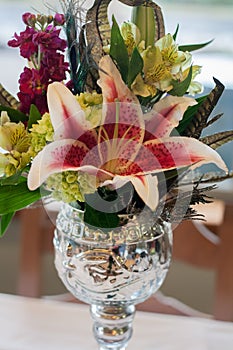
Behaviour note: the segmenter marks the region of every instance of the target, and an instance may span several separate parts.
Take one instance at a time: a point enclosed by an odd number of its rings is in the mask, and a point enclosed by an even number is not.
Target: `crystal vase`
[[[132,335],[132,325],[135,312],[135,305],[144,301],[159,289],[164,280],[170,265],[172,245],[172,234],[171,225],[166,222],[156,222],[145,214],[141,217],[131,217],[126,224],[110,231],[91,228],[83,222],[83,212],[65,203],[58,214],[54,239],[55,253],[55,265],[59,275],[65,286],[76,298],[90,304],[91,315],[94,321],[93,330],[100,349],[125,350]]]

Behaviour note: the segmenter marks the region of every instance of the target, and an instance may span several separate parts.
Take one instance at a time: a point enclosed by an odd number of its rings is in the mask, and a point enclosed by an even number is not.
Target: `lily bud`
[[[131,21],[139,28],[140,32],[140,39],[145,42],[145,47],[147,47],[150,45],[154,45],[155,37],[155,24],[154,11],[152,8],[144,6],[137,6],[132,8],[132,16]]]

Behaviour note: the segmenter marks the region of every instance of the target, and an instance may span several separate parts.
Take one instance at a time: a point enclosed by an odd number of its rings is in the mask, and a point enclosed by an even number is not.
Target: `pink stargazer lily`
[[[196,103],[194,99],[186,97],[177,97],[167,96],[156,103],[150,112],[143,114],[138,99],[123,82],[119,72],[110,57],[106,55],[100,61],[100,78],[98,82],[103,94],[102,119],[99,128],[93,129],[85,118],[85,114],[76,99],[68,89],[61,83],[55,82],[48,86],[48,106],[55,133],[53,142],[47,145],[34,159],[28,177],[28,188],[33,190],[39,187],[51,174],[69,170],[85,172],[96,176],[96,186],[110,186],[115,189],[130,181],[141,198],[152,210],[156,209],[158,202],[158,182],[156,173],[168,170],[192,165],[193,167],[205,163],[214,163],[223,170],[227,170],[223,161],[216,151],[196,139],[178,136],[170,136],[172,130],[176,127],[183,116],[184,111],[190,106]]]

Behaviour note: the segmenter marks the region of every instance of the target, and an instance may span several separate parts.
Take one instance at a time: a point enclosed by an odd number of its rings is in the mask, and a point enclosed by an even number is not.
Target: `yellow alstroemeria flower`
[[[6,167],[9,163],[9,161],[5,155],[5,154],[0,153],[0,177],[3,177],[5,175],[5,171]]]
[[[199,94],[203,92],[203,86],[200,82],[196,81],[195,80],[196,76],[200,74],[201,73],[201,69],[202,67],[198,65],[193,65],[192,68],[192,79],[187,92],[191,95],[194,95]],[[184,79],[186,78],[189,72],[190,66],[185,69],[185,65],[184,65],[182,74]]]
[[[0,126],[3,126],[5,123],[10,122],[10,119],[7,112],[6,111],[2,111],[0,117]]]
[[[166,90],[165,87],[169,87],[172,77],[168,69],[164,63],[159,47],[153,47],[149,46],[149,47],[141,53],[144,62],[144,66],[143,71],[144,77],[138,76],[132,86],[132,91],[137,95],[144,96],[144,97],[152,95],[153,96],[157,94],[157,89],[162,90]],[[163,84],[163,86],[160,85]]]
[[[30,144],[30,136],[27,132],[23,123],[22,122],[16,123],[6,121],[3,125],[0,125],[0,147],[4,150],[4,154],[1,155],[1,162],[0,166],[1,170],[1,174],[8,176],[12,175],[26,166],[30,159],[30,154],[29,150]]]
[[[135,95],[141,96],[143,97],[152,96],[156,95],[157,90],[155,87],[155,86],[145,83],[143,79],[141,74],[138,74],[136,78],[131,86],[131,89]]]
[[[185,53],[181,51],[178,50],[178,46],[174,40],[171,34],[167,34],[155,43],[155,47],[159,48],[159,49],[161,53],[162,59],[166,67],[173,72],[179,70],[181,65],[186,59]]]
[[[124,22],[121,26],[120,31],[121,29],[121,33],[127,47],[128,53],[130,55],[131,55],[134,48],[139,45],[140,41],[140,32],[138,28],[134,23],[128,22]]]
[[[131,87],[133,92],[137,95],[145,97],[152,95],[153,96],[157,94],[157,90],[168,92],[173,89],[172,81],[174,80],[182,82],[187,76],[192,65],[192,55],[188,52],[183,52],[178,50],[178,47],[170,33],[158,40],[154,47],[150,46],[145,50],[141,54],[144,62],[143,75],[138,75]],[[192,66],[192,79],[187,92],[193,95],[202,92],[203,89],[201,84],[193,79],[200,73],[200,66]]]

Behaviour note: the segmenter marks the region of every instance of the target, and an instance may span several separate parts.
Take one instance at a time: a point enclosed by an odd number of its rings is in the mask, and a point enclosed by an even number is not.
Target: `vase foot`
[[[93,330],[95,338],[100,346],[100,350],[125,350],[128,343],[132,335],[132,324],[135,312],[135,305],[91,305],[91,316],[94,321]]]

